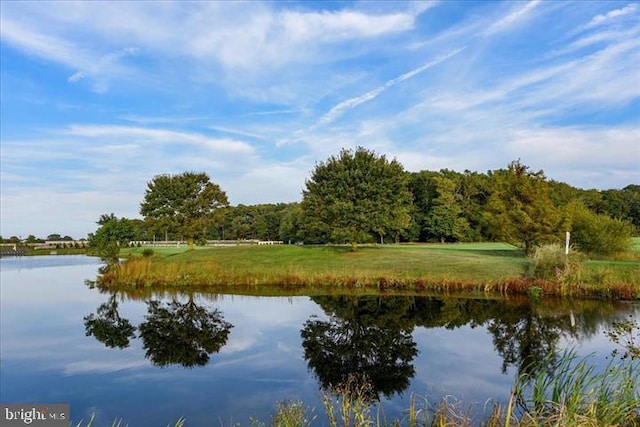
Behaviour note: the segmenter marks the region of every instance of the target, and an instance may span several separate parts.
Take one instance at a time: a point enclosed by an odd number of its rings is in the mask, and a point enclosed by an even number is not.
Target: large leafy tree
[[[286,205],[282,211],[282,215],[279,227],[279,239],[285,242],[296,242],[303,239],[300,228],[301,209],[300,203],[291,203]]]
[[[445,176],[437,176],[435,179],[437,187],[437,195],[433,200],[433,206],[426,218],[426,230],[428,234],[436,238],[442,242],[464,240],[469,232],[469,225],[466,219],[462,215],[462,207],[460,194],[458,193],[456,183],[453,179]]]
[[[333,156],[317,165],[303,192],[303,200],[302,205],[307,228],[319,235],[326,233],[332,241],[349,241],[355,250],[357,243],[378,237],[382,243],[386,235],[397,236],[410,225],[411,195],[408,189],[408,176],[400,163],[396,160],[388,161],[384,155],[380,155],[359,146],[355,151],[343,149],[338,156]]]
[[[495,171],[491,176],[493,187],[485,209],[485,218],[489,224],[490,236],[498,240],[503,240],[516,245],[521,245],[526,255],[537,245],[557,240],[561,226],[561,216],[559,211],[552,203],[548,184],[542,171],[533,172],[518,160],[510,163],[508,169]]]
[[[613,218],[629,221],[640,231],[640,185],[632,185],[627,186],[621,190],[612,189],[601,192],[602,198],[601,202],[596,208],[597,213],[605,214]]]
[[[206,173],[187,172],[177,175],[157,175],[147,185],[145,196],[140,208],[140,212],[146,220],[168,231],[184,235],[193,239],[196,235],[205,234],[207,228],[215,217],[215,213],[221,208],[228,205],[228,200],[226,194],[218,185],[211,182],[209,177]]]
[[[422,171],[410,173],[409,189],[412,195],[413,207],[412,216],[415,229],[413,234],[417,237],[419,241],[427,241],[429,237],[427,227],[427,218],[433,206],[433,200],[437,197],[436,184],[436,179],[440,174],[433,171]]]

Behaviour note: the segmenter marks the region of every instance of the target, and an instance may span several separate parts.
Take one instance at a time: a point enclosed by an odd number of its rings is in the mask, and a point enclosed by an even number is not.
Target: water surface
[[[97,277],[100,260],[83,256],[3,258],[0,262],[1,331],[0,399],[3,403],[18,402],[69,403],[74,422],[96,413],[98,425],[106,425],[118,418],[132,426],[158,426],[185,417],[190,426],[250,425],[250,416],[267,422],[277,401],[299,398],[322,414],[321,388],[330,389],[351,374],[367,377],[372,385],[370,393],[380,400],[382,409],[388,417],[401,416],[412,393],[434,402],[447,394],[481,409],[488,398],[506,402],[515,376],[527,367],[527,362],[571,347],[602,365],[615,347],[604,334],[614,319],[639,314],[638,304],[589,301],[541,302],[425,297],[334,296],[330,297],[258,297],[208,294],[131,296],[123,293],[105,294],[86,286],[85,281]]]

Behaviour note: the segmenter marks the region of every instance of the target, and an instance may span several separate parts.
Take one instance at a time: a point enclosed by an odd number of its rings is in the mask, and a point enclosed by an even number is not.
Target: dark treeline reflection
[[[328,316],[326,320],[313,316],[304,323],[301,333],[304,356],[319,382],[321,387],[332,391],[345,389],[344,384],[360,381],[368,384],[354,387],[358,390],[367,390],[368,398],[373,400],[405,391],[415,373],[412,361],[419,352],[411,334],[416,327],[432,328],[441,327],[452,329],[467,325],[473,328],[483,325],[492,336],[495,349],[503,360],[502,372],[506,372],[509,366],[514,367],[519,374],[529,370],[545,357],[553,358],[558,351],[558,343],[562,337],[587,338],[597,333],[599,325],[616,317],[620,308],[608,303],[589,301],[541,302],[537,303],[526,300],[514,303],[502,300],[397,296],[324,296],[312,298]]]
[[[176,299],[164,303],[156,300],[146,301],[147,309],[145,320],[136,328],[130,322],[119,315],[116,294],[113,294],[106,303],[100,304],[96,312],[84,317],[86,336],[93,336],[107,347],[114,348],[125,348],[129,346],[130,340],[136,337],[136,329],[138,330],[138,336],[142,341],[146,357],[156,366],[163,367],[174,364],[186,367],[203,366],[209,362],[210,355],[218,352],[226,344],[230,331],[233,325],[225,321],[220,311],[195,303],[192,294],[186,302],[181,302]]]
[[[502,373],[514,368],[517,374],[526,372],[539,361],[553,359],[563,338],[587,339],[622,316],[631,307],[613,302],[581,300],[550,300],[534,301],[526,299],[509,300],[419,296],[344,296],[316,296],[311,298],[325,312],[326,317],[311,316],[302,326],[301,333],[304,356],[309,368],[316,376],[321,387],[327,389],[343,389],[344,383],[365,382],[369,400],[378,399],[382,396],[390,397],[406,390],[416,373],[413,362],[419,351],[412,334],[417,327],[454,329],[464,326],[485,328],[491,335],[495,350],[502,358]],[[194,294],[167,293],[153,294],[135,290],[118,293],[124,299],[145,302],[147,311],[142,322],[136,326],[119,314],[117,297],[113,294],[91,314],[84,318],[86,333],[111,348],[127,348],[132,339],[140,339],[147,358],[156,366],[181,365],[186,367],[203,366],[226,344],[232,327],[220,311],[201,301],[215,301],[219,294],[198,293],[198,302],[194,301]]]

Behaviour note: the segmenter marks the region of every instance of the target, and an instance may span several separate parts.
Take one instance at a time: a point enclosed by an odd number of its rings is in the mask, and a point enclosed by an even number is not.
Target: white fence
[[[265,241],[252,239],[250,240],[206,240],[206,246],[226,246],[249,245],[280,245],[285,243],[282,241]],[[179,247],[188,245],[188,242],[184,241],[130,241],[128,246],[157,247]]]

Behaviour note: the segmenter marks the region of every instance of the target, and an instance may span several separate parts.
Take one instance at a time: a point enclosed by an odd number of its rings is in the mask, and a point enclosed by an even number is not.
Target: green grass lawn
[[[199,248],[190,251],[187,247],[162,248],[151,257],[138,256],[144,250],[140,248],[126,250],[122,253],[133,255],[124,265],[105,276],[103,283],[121,290],[171,288],[175,289],[184,287],[216,289],[216,292],[257,293],[264,295],[322,294],[340,292],[414,292],[420,290],[438,292],[501,292],[506,283],[520,280],[529,264],[520,249],[510,245],[498,243],[375,245],[363,245],[354,253],[349,246],[304,246],[282,245],[267,246],[247,245]]]
[[[435,278],[456,281],[490,281],[520,276],[528,264],[521,250],[513,246],[501,243],[466,243],[447,245],[404,245],[362,246],[354,253],[346,246],[296,246],[286,245],[264,246],[238,246],[203,248],[194,251],[187,248],[159,248],[153,252],[162,256],[158,263],[199,265],[204,269],[210,270],[214,265],[229,273],[241,276],[252,271],[266,277],[282,275],[304,277],[312,276],[365,277],[382,277],[402,279]],[[141,248],[128,251],[134,254],[141,253]]]

